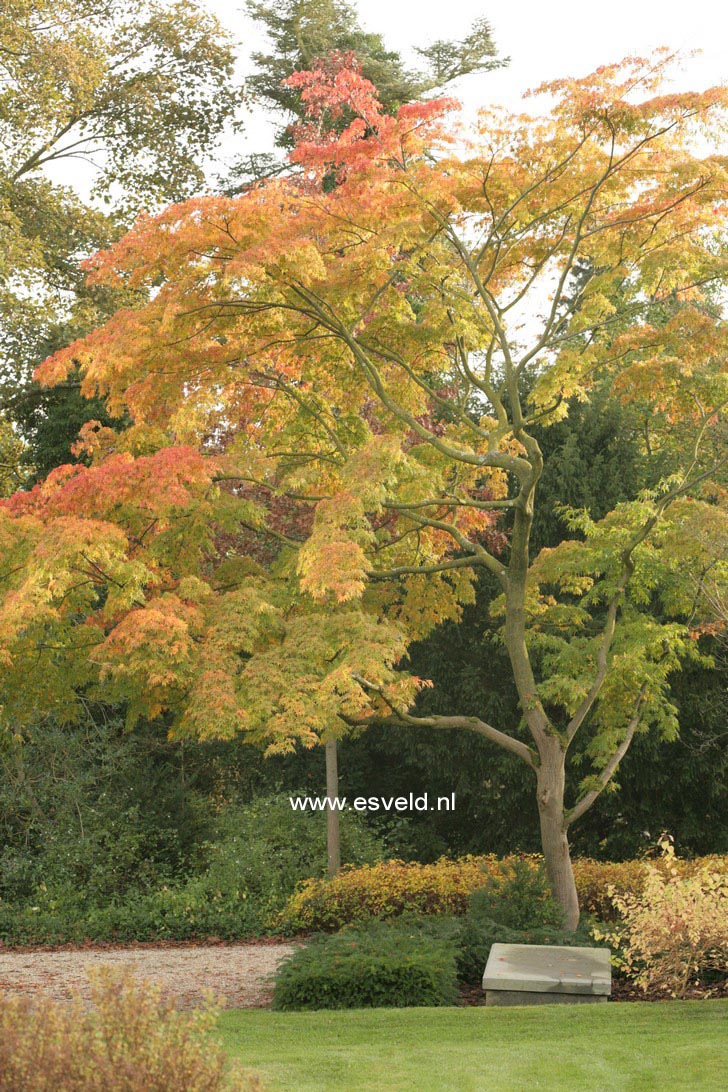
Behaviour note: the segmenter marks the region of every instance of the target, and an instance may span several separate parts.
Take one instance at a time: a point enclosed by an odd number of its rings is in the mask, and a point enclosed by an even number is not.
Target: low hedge
[[[610,887],[614,889],[614,895],[618,897],[625,895],[641,895],[648,875],[648,866],[652,866],[665,876],[674,872],[675,878],[682,879],[695,876],[705,868],[728,877],[728,855],[710,855],[691,859],[672,858],[672,864],[662,856],[654,858],[619,862],[604,862],[586,858],[577,859],[574,863],[574,871],[581,909],[604,921],[614,921],[618,916],[608,891]]]
[[[276,1010],[299,1010],[452,1005],[457,997],[456,945],[454,939],[455,927],[448,921],[442,921],[442,930],[432,928],[432,919],[421,921],[406,917],[396,922],[370,921],[367,925],[346,928],[336,935],[318,935],[305,947],[295,952],[280,965],[276,977],[272,1005]]]
[[[202,882],[192,880],[178,889],[163,889],[99,907],[84,905],[71,899],[41,901],[38,905],[18,907],[0,900],[0,946],[81,944],[87,941],[126,943],[133,941],[186,940],[215,936],[221,939],[234,940],[266,934],[266,922],[275,916],[276,907],[262,907],[253,901],[213,892]]]
[[[576,934],[542,924],[536,916],[528,929],[515,929],[484,916],[476,903],[462,918],[449,915],[430,916],[405,913],[396,919],[380,920],[373,918],[333,934],[319,934],[280,965],[274,987],[273,1008],[283,1010],[451,1005],[456,999],[459,984],[479,985],[493,943],[594,945],[586,923]]]
[[[485,876],[511,876],[516,861],[527,861],[536,870],[543,863],[538,856],[512,856],[499,860],[494,857],[466,857],[456,860],[444,858],[430,865],[390,861],[370,866],[346,869],[332,880],[310,880],[303,883],[291,897],[276,922],[278,930],[290,934],[319,931],[332,932],[346,925],[371,918],[388,919],[409,911],[434,915],[464,915],[469,895],[484,884]],[[585,858],[574,861],[575,877],[582,911],[604,921],[614,920],[616,914],[606,888],[613,886],[616,894],[641,892],[646,876],[646,860],[636,860],[617,863],[601,862]],[[713,869],[728,875],[728,856],[714,856],[688,860],[676,860],[677,875],[690,876],[707,862]],[[650,860],[657,868],[663,868],[661,860]]]
[[[483,867],[495,858],[465,857],[457,860],[442,858],[434,864],[417,864],[394,860],[355,869],[345,869],[332,880],[311,880],[304,882],[291,897],[279,918],[279,925],[284,932],[335,931],[345,925],[372,917],[386,919],[408,912],[427,914],[464,914],[469,894],[483,883]]]

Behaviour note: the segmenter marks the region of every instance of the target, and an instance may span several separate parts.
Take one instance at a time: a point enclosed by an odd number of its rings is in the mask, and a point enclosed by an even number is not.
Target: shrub
[[[212,839],[205,844],[202,855],[203,874],[210,889],[233,893],[245,900],[254,901],[264,917],[280,910],[299,882],[308,878],[325,876],[327,868],[326,822],[323,813],[308,811],[293,811],[289,798],[300,794],[292,792],[258,798],[241,807],[227,807],[221,815]],[[367,826],[362,816],[346,812],[340,817],[342,858],[354,867],[371,864],[383,857],[383,847]]]
[[[677,878],[689,878],[707,867],[719,874],[728,877],[728,856],[714,855],[689,860],[674,858],[669,866],[664,859],[658,858],[652,861],[643,859],[615,863],[583,858],[574,861],[574,872],[581,908],[602,921],[614,920],[617,912],[612,893],[619,895],[642,894],[650,869],[655,869],[663,875],[670,872]]]
[[[101,970],[92,977],[92,1007],[86,1009],[79,997],[70,1005],[45,1000],[34,1003],[26,998],[0,995],[0,1092],[137,1092],[221,1092],[225,1089],[249,1092],[260,1087],[257,1078],[228,1075],[225,1052],[208,1036],[217,1018],[214,1008],[180,1013],[171,1001],[163,1001],[158,988]]]
[[[430,865],[389,861],[357,869],[348,868],[332,880],[316,879],[304,882],[288,901],[276,921],[277,928],[283,932],[334,931],[345,925],[372,917],[388,919],[407,911],[430,914],[465,914],[470,894],[487,884],[488,877],[494,877],[495,887],[517,867],[522,868],[522,882],[526,884],[527,869],[536,875],[542,863],[538,856],[512,856],[498,860],[494,857],[465,857],[458,860],[443,858]],[[613,863],[578,858],[573,864],[582,912],[606,922],[614,918],[616,911],[607,889],[611,886],[618,894],[642,891],[648,873],[649,861]],[[705,864],[722,875],[728,876],[728,856],[674,861],[679,877],[694,875]],[[541,898],[537,888],[531,888],[535,898]],[[657,862],[656,867],[664,870],[664,864]]]
[[[280,965],[276,978],[272,1006],[279,1010],[452,1005],[457,998],[455,927],[451,920],[441,920],[436,924],[407,915],[395,923],[371,921],[366,925],[346,928],[336,935],[316,937],[304,948],[297,951]]]
[[[621,894],[612,887],[609,893],[622,920],[622,927],[610,932],[596,934],[619,948],[619,963],[626,974],[643,989],[681,998],[691,989],[710,994],[712,972],[725,976],[728,971],[728,877],[706,863],[687,876],[681,876],[670,845],[666,842],[663,849],[662,867],[650,866],[639,893]]]
[[[85,939],[127,941],[163,938],[188,939],[213,935],[226,939],[265,934],[275,928],[276,917],[299,881],[311,876],[322,876],[326,870],[326,825],[321,813],[292,811],[288,794],[259,798],[241,807],[228,806],[221,812],[210,840],[199,848],[195,874],[176,882],[164,878],[156,890],[126,888],[123,894],[98,900],[88,888],[50,884],[36,887],[32,898],[20,904],[0,900],[0,940],[8,944],[81,942]],[[382,847],[360,816],[344,814],[342,818],[342,852],[355,866],[374,861],[382,856]]]
[[[512,930],[520,930],[542,927],[563,930],[564,913],[551,894],[543,864],[532,859],[516,858],[491,867],[483,876],[483,886],[472,893],[468,901],[468,913],[482,919],[488,919]]]
[[[6,746],[0,746],[0,897],[16,904],[36,904],[44,886],[58,898],[83,892],[85,900],[98,905],[170,882],[186,870],[194,844],[205,834],[207,806],[195,789],[187,790],[178,774],[180,746],[169,742],[161,725],[140,724],[133,733],[125,732],[123,718],[107,707],[98,720],[86,719],[75,725],[59,724],[48,718],[33,727],[24,738],[4,736]]]
[[[334,931],[345,925],[372,917],[384,919],[395,917],[407,911],[428,914],[462,914],[465,910],[469,893],[483,883],[483,865],[494,859],[466,857],[456,861],[443,858],[432,865],[408,864],[396,860],[358,869],[346,869],[330,881],[312,880],[305,883],[289,900],[279,919],[280,928],[289,932],[312,931]]]

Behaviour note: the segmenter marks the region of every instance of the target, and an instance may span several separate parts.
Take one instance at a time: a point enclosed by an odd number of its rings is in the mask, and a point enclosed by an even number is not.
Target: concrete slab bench
[[[487,1006],[522,1005],[557,1003],[586,1003],[605,1002],[611,991],[610,949],[604,948],[509,944],[495,943],[491,948],[483,979]]]

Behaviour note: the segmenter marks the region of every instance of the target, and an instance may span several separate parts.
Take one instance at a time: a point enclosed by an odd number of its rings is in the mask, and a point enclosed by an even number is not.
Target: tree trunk
[[[579,906],[564,817],[565,756],[558,741],[554,739],[552,744],[542,749],[540,766],[538,772],[537,794],[543,852],[547,872],[553,895],[564,912],[565,928],[571,932],[577,928],[579,920]]]
[[[327,804],[327,845],[328,873],[329,877],[334,877],[340,870],[341,865],[340,842],[340,815],[338,809]],[[328,800],[333,801],[338,797],[338,777],[337,742],[334,738],[325,743],[326,773],[326,787]]]

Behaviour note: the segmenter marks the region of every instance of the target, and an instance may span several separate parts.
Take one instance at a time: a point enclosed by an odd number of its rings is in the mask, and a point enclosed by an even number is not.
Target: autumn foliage
[[[543,863],[536,855],[513,855],[498,859],[490,855],[453,859],[443,858],[431,864],[390,860],[375,865],[347,869],[331,880],[312,879],[301,885],[290,898],[278,921],[279,926],[291,933],[337,930],[349,924],[374,918],[389,919],[408,912],[463,915],[466,911],[469,897],[489,880],[497,884],[513,879],[514,867],[528,866],[535,877]],[[608,862],[580,858],[573,863],[581,907],[601,922],[610,922],[621,916],[621,905],[629,903],[644,905],[655,873],[663,887],[678,881],[694,888],[702,873],[711,874],[724,888],[728,874],[728,857],[714,856],[690,860],[673,857],[668,862],[664,858]]]
[[[686,876],[668,841],[663,844],[662,867],[648,866],[641,891],[619,891],[610,886],[608,891],[619,917],[619,927],[599,936],[619,950],[619,963],[624,973],[645,991],[674,998],[683,998],[688,992],[695,996],[711,996],[724,983],[728,967],[728,877],[717,861],[700,861]]]
[[[159,986],[115,973],[108,966],[97,969],[92,978],[90,994],[91,1006],[77,993],[68,1001],[53,1001],[47,998],[31,999],[20,995],[0,994],[0,1087],[5,1092],[82,1092],[176,1092],[183,1088],[189,1092],[256,1092],[261,1086],[256,1076],[231,1073],[224,1051],[211,1039],[218,1012],[211,1004],[194,1012],[179,1011],[173,999],[163,998]]]
[[[230,736],[241,732],[277,751],[379,720],[476,731],[523,761],[536,778],[546,861],[559,899],[575,908],[565,832],[609,784],[636,731],[654,727],[675,735],[668,676],[695,650],[702,591],[684,573],[718,572],[726,525],[719,464],[728,329],[716,301],[725,276],[726,158],[714,151],[725,127],[727,92],[664,93],[670,56],[636,59],[540,87],[553,104],[543,116],[486,109],[472,130],[460,129],[451,100],[418,101],[386,116],[352,57],[340,53],[293,79],[308,106],[288,176],[253,187],[240,197],[203,196],[142,219],[125,238],[87,263],[93,283],[139,291],[145,302],[49,358],[37,376],[52,385],[80,366],[85,394],[105,397],[110,412],[130,424],[118,432],[89,426],[81,439],[93,465],[58,471],[29,496],[13,497],[0,510],[0,539],[5,557],[0,616],[6,717],[25,719],[49,708],[66,717],[88,696],[126,703],[131,720],[165,714],[175,735]],[[528,546],[543,457],[532,430],[558,420],[599,383],[632,407],[650,452],[660,452],[665,473],[651,489],[596,523],[584,512],[563,512],[570,538],[534,560]],[[415,717],[409,711],[425,682],[406,671],[408,646],[472,602],[477,569],[489,570],[503,589],[499,611],[524,724],[495,726],[470,716]],[[565,762],[572,744],[587,771],[573,806],[565,803]]]

